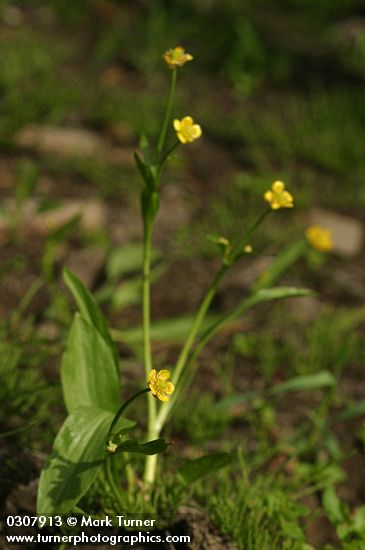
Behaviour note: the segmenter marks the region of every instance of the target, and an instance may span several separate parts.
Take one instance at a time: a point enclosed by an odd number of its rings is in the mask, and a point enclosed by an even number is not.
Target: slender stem
[[[158,155],[161,155],[164,147],[166,136],[168,126],[171,114],[172,106],[175,92],[177,75],[177,68],[171,70],[171,78],[170,85],[167,102],[166,110],[162,128],[161,131],[158,142],[157,151]]]
[[[111,435],[113,430],[123,413],[130,404],[132,402],[138,397],[143,394],[149,392],[150,392],[150,388],[143,388],[145,389],[139,391],[132,396],[126,401],[125,401],[117,412],[112,422],[107,435],[107,440]]]
[[[146,379],[153,367],[151,348],[150,321],[150,275],[151,253],[151,241],[152,235],[151,224],[145,220],[144,250],[143,271],[143,350]],[[156,402],[151,394],[148,398],[148,411],[147,432],[148,440],[156,439],[155,424],[157,410],[156,407]],[[152,483],[154,479],[156,464],[156,457],[146,457],[144,478],[146,482]]]
[[[147,221],[145,221],[144,241],[143,262],[143,351],[146,379],[152,368],[151,340],[150,329],[150,282],[151,275],[150,271],[151,257],[151,241],[152,235],[151,224]]]
[[[151,278],[150,274],[151,252],[152,226],[152,221],[144,219],[145,228],[144,235],[143,283],[143,349],[146,378],[153,367],[151,349],[150,322],[150,286]],[[170,120],[174,96],[176,87],[177,69],[172,70],[165,114],[163,123],[157,146],[158,168],[158,180],[163,165],[167,159],[168,155],[176,148],[176,143],[163,157],[162,154],[165,144],[167,131]],[[156,421],[157,409],[155,400],[151,394],[148,398],[148,419],[147,428],[149,441],[155,439],[158,435],[156,429]],[[157,461],[157,455],[151,455],[146,457],[144,477],[145,483],[150,484],[154,483]]]
[[[168,148],[168,150],[161,159],[159,166],[159,173],[163,167],[163,166],[168,158],[180,143],[180,142],[178,139],[169,150]]]
[[[217,273],[207,291],[199,308],[185,343],[179,357],[172,376],[172,382],[176,385],[178,384],[181,374],[188,360],[190,351],[194,343],[199,330],[202,323],[219,285],[229,267],[228,265],[223,265]],[[158,436],[175,401],[174,397],[161,408],[156,421],[156,435]]]
[[[190,357],[190,352],[195,340],[200,327],[220,283],[229,267],[244,255],[243,247],[248,243],[251,236],[256,229],[263,221],[271,210],[267,209],[257,220],[244,236],[235,248],[231,258],[231,262],[227,264],[223,264],[213,280],[204,298],[198,311],[184,346],[178,359],[172,378],[172,382],[177,385],[183,370],[187,364],[191,365],[195,360],[204,347],[207,342],[221,326],[221,322],[212,328],[214,329],[204,334],[197,347]],[[157,438],[180,392],[177,392],[169,402],[162,408],[161,408],[156,420],[156,427],[155,436]],[[234,311],[227,314],[227,320],[235,317],[238,312]]]
[[[243,237],[236,246],[232,256],[233,263],[234,262],[238,261],[241,257],[245,255],[245,253],[243,249],[245,245],[249,244],[249,241],[252,235],[259,225],[263,222],[266,217],[272,210],[269,208],[263,212],[249,230]]]

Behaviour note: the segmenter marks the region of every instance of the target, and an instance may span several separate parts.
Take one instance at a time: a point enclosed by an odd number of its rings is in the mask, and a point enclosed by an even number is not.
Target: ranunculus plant
[[[38,514],[68,513],[75,508],[97,478],[108,485],[119,513],[123,505],[123,492],[131,490],[138,480],[146,495],[152,490],[158,475],[158,456],[168,448],[168,442],[159,436],[181,398],[188,399],[185,390],[195,373],[196,360],[206,344],[222,327],[260,302],[306,295],[310,291],[288,287],[268,287],[308,243],[303,240],[293,253],[275,264],[273,268],[234,309],[223,314],[210,325],[203,324],[212,301],[223,278],[231,266],[252,253],[251,240],[254,232],[271,212],[293,207],[294,200],[282,181],[275,181],[263,197],[263,210],[257,221],[232,243],[222,235],[214,239],[221,259],[221,264],[204,296],[173,368],[156,370],[151,349],[150,290],[151,280],[151,251],[154,223],[159,210],[163,169],[171,154],[180,145],[188,146],[202,136],[202,129],[190,115],[173,119],[172,113],[177,73],[193,57],[180,47],[165,52],[163,59],[171,71],[171,80],[161,132],[154,147],[145,137],[141,142],[141,152],[135,154],[136,167],[142,177],[141,208],[143,231],[142,302],[143,312],[143,358],[145,375],[139,391],[123,403],[121,397],[123,379],[117,349],[106,320],[91,294],[72,272],[64,269],[64,281],[74,298],[78,308],[71,326],[61,366],[62,389],[68,415],[54,442],[53,450],[45,465],[40,478],[37,509]],[[224,452],[185,462],[180,468],[176,480],[182,487],[229,463],[232,457]],[[128,406],[136,399],[147,399],[146,436],[143,442],[132,436],[136,424],[128,415]],[[133,460],[138,453],[144,457],[144,472],[140,471],[141,460]],[[125,478],[121,479],[119,462],[125,465]],[[175,138],[170,141],[168,130],[175,131]]]

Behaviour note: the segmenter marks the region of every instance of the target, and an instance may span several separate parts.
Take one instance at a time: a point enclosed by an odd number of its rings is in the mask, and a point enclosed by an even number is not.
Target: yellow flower
[[[282,208],[293,208],[293,196],[289,192],[285,190],[285,184],[281,181],[275,181],[272,185],[270,190],[266,191],[264,195],[265,200],[270,203],[271,209],[276,210]]]
[[[112,442],[112,440],[109,440],[107,447],[107,451],[111,453],[115,453],[115,452],[118,447],[119,446]]]
[[[253,252],[253,248],[252,245],[248,244],[244,246],[243,251],[247,254],[251,254]]]
[[[168,66],[172,69],[183,66],[187,62],[193,60],[193,56],[190,54],[185,52],[185,48],[179,46],[175,48],[170,49],[163,54],[163,59]]]
[[[305,235],[308,241],[313,247],[319,251],[324,252],[329,252],[333,248],[333,244],[331,232],[329,230],[322,227],[318,225],[312,225],[305,231]]]
[[[178,139],[184,144],[188,142],[192,142],[197,139],[202,135],[202,131],[200,126],[198,124],[194,124],[192,117],[187,116],[180,120],[176,119],[173,122],[174,129],[176,130]]]
[[[175,389],[173,384],[167,380],[170,378],[170,372],[165,369],[158,371],[153,368],[149,374],[148,382],[147,384],[150,389],[153,396],[164,402],[169,401],[169,395],[173,393]]]

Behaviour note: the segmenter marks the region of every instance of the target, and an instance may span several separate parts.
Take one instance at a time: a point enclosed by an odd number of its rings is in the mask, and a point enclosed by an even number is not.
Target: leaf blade
[[[67,417],[55,440],[52,452],[44,467],[40,477],[37,501],[37,514],[60,514],[69,512],[87,491],[93,482],[103,461],[105,454],[107,432],[114,415],[107,411],[86,407],[80,407]]]
[[[115,360],[113,351],[97,329],[83,318],[80,314],[76,313],[71,327],[61,365],[61,380],[67,412],[71,413],[80,406],[87,406],[100,408],[115,413],[121,404],[119,375],[115,367]]]

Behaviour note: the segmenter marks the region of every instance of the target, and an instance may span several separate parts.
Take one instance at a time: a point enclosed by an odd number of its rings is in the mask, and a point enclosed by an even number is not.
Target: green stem
[[[270,211],[268,208],[257,220],[245,235],[235,248],[230,261],[228,264],[223,264],[213,280],[202,302],[183,348],[177,362],[172,378],[172,382],[177,385],[183,370],[187,364],[191,365],[195,360],[206,344],[222,324],[221,322],[201,338],[196,349],[190,357],[191,348],[194,344],[196,337],[205,316],[220,283],[229,267],[244,255],[243,247],[247,244],[253,233],[266,217]],[[173,397],[163,408],[161,408],[156,420],[156,429],[155,436],[157,438],[180,392],[176,392]],[[228,314],[225,321],[235,317],[239,312],[234,310]],[[246,309],[241,307],[240,309]]]
[[[138,397],[143,394],[151,391],[150,388],[143,388],[145,389],[139,391],[132,396],[126,401],[125,401],[117,412],[112,422],[107,435],[107,440],[111,435],[113,430],[123,413],[130,404]]]
[[[151,261],[151,241],[152,235],[151,224],[147,221],[145,222],[144,241],[143,264],[143,350],[144,362],[146,378],[148,378],[149,373],[152,369],[151,339],[150,330],[150,287],[151,271],[150,267]]]
[[[175,92],[177,75],[177,69],[172,69],[171,76],[170,86],[168,96],[166,110],[162,128],[161,131],[158,142],[157,151],[158,155],[161,155],[164,147],[166,136],[168,126],[171,114],[173,101]]]
[[[143,348],[145,372],[146,378],[148,379],[149,374],[153,367],[151,348],[150,321],[150,283],[151,245],[152,231],[151,224],[145,220],[144,252],[143,269]],[[156,414],[157,413],[156,402],[151,394],[148,398],[148,410],[147,433],[148,440],[152,440],[156,438],[155,426]],[[155,475],[156,461],[156,456],[146,458],[144,478],[147,483],[152,483]]]
[[[159,164],[159,173],[160,173],[163,166],[168,158],[180,143],[180,142],[178,139],[169,150],[168,148],[168,150],[161,159],[160,163]]]
[[[244,247],[248,244],[250,239],[252,235],[259,225],[263,222],[267,215],[272,211],[269,207],[268,209],[263,212],[249,230],[244,236],[240,242],[236,245],[235,250],[232,254],[232,263],[238,261],[241,257],[245,255]]]
[[[215,295],[219,285],[229,267],[228,265],[223,265],[217,273],[208,289],[200,306],[178,360],[172,376],[172,381],[175,386],[178,384],[181,374],[188,360],[190,351],[194,343],[199,330],[210,305]],[[175,401],[174,397],[161,408],[156,421],[156,436],[158,437],[159,434]]]

